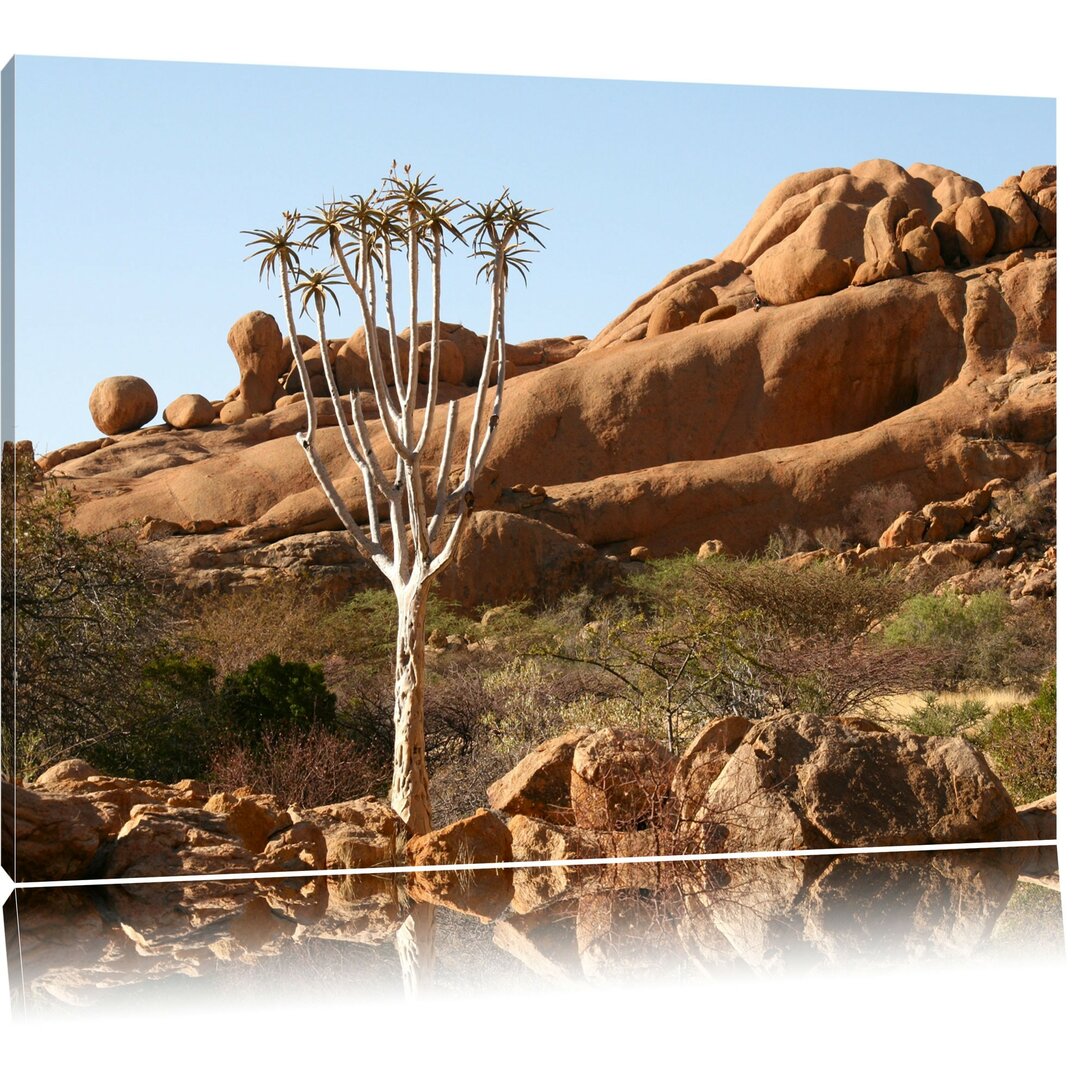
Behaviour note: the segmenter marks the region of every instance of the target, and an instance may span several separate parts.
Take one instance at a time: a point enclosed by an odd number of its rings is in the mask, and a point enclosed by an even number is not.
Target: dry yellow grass
[[[999,709],[1031,700],[1029,696],[1012,689],[992,688],[967,690],[942,692],[935,695],[937,701],[944,705],[959,705],[968,700],[975,700],[984,703],[992,714]],[[901,721],[908,717],[925,703],[925,696],[932,691],[924,691],[886,696],[876,701],[874,705],[890,718]]]

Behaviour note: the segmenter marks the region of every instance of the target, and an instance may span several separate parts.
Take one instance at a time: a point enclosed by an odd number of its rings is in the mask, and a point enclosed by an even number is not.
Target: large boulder
[[[274,833],[269,839],[256,862],[256,869],[261,872],[321,870],[327,869],[327,844],[322,831],[311,821],[301,820],[290,824]]]
[[[959,203],[945,207],[933,221],[931,227],[938,240],[942,259],[948,267],[958,266],[966,260],[962,257],[959,240],[956,229],[956,215]]]
[[[115,843],[105,858],[102,877],[162,877],[252,872],[255,868],[255,857],[231,828],[223,815],[200,809],[141,805],[120,830]]]
[[[754,265],[754,278],[758,293],[768,304],[780,306],[834,293],[846,287],[852,281],[852,266],[822,248],[803,248],[781,243],[763,254]]]
[[[933,230],[925,225],[920,225],[905,233],[901,241],[901,249],[906,257],[909,269],[912,274],[919,274],[943,268],[944,263],[938,238]]]
[[[571,801],[570,780],[574,753],[577,745],[591,733],[585,729],[576,729],[546,741],[524,757],[516,766],[489,786],[487,792],[490,806],[495,810],[510,815],[522,815],[560,825],[573,825],[574,817]]]
[[[806,714],[786,714],[759,723],[750,730],[708,792],[696,821],[702,826],[704,850],[755,851],[1018,840],[1026,835],[1010,798],[980,752],[960,737],[946,738],[863,730],[837,720]]]
[[[253,795],[242,790],[237,793],[215,793],[204,805],[203,809],[223,816],[228,827],[242,842],[247,849],[254,854],[262,853],[271,835],[290,826],[293,822],[286,810],[273,795]]]
[[[420,868],[474,863],[501,864],[512,860],[512,839],[510,831],[498,816],[489,810],[480,809],[470,816],[438,830],[409,839],[406,850],[409,863]],[[411,897],[417,901],[434,903],[471,914],[486,921],[497,917],[510,902],[513,890],[513,877],[510,869],[496,868],[466,873],[452,870],[424,869],[408,874],[408,888]]]
[[[510,861],[512,842],[510,833],[498,815],[486,809],[478,809],[474,814],[442,828],[410,839],[406,848],[409,864],[420,867],[472,863],[501,863]]]
[[[457,385],[464,383],[466,374],[466,368],[464,356],[453,340],[448,338],[440,338],[438,342],[438,381]],[[432,343],[429,341],[422,344],[418,350],[420,368],[419,373],[419,381],[424,384],[430,383],[430,372]]]
[[[575,824],[580,828],[624,832],[643,828],[660,821],[668,799],[675,762],[669,752],[658,743],[644,735],[606,728],[585,738],[575,746],[570,781]]]
[[[16,881],[52,881],[85,877],[95,857],[110,835],[109,818],[91,800],[19,787],[2,780],[3,838],[2,847],[5,871]]]
[[[344,394],[352,390],[373,390],[368,354],[366,334],[363,327],[359,327],[338,349],[335,360],[335,376],[339,391]],[[390,337],[388,330],[378,326],[376,331],[380,357],[383,363],[384,374],[388,380],[392,380],[392,370],[389,359]]]
[[[675,828],[679,827],[694,820],[713,782],[720,773],[753,723],[742,717],[732,715],[718,718],[707,723],[688,745],[676,764],[671,785],[672,805],[675,812]]]
[[[48,770],[35,781],[33,789],[54,795],[85,800],[93,804],[105,821],[109,836],[114,838],[137,806],[150,806],[199,808],[206,800],[209,793],[205,784],[199,781],[185,780],[173,785],[163,784],[152,780],[138,781],[130,778],[102,775],[96,770],[88,774],[75,762],[63,762],[54,770]]]
[[[881,258],[863,262],[858,266],[852,279],[851,284],[856,287],[862,287],[906,276],[910,273],[907,258],[901,247],[897,245],[888,255]]]
[[[278,394],[278,379],[287,371],[288,364],[283,353],[281,332],[273,316],[260,310],[243,315],[230,329],[226,338],[240,371],[239,397],[253,414],[271,411]]]
[[[1056,183],[1038,190],[1030,199],[1029,206],[1036,218],[1040,228],[1048,243],[1056,245],[1056,222],[1057,216]],[[1035,240],[1039,239],[1038,233]]]
[[[92,390],[89,401],[91,417],[96,427],[106,435],[116,435],[137,430],[154,418],[158,409],[157,397],[149,383],[137,376],[126,375],[109,377],[98,382]]]
[[[84,759],[73,758],[63,760],[43,771],[34,781],[35,786],[46,787],[68,780],[81,781],[100,774],[100,770]]]
[[[438,594],[467,608],[483,604],[502,604],[526,598],[542,603],[551,603],[570,587],[588,584],[601,590],[613,574],[611,566],[599,559],[594,549],[550,525],[519,514],[493,510],[475,512],[463,528],[460,541],[438,582]],[[504,556],[510,549],[519,556],[510,562]]]
[[[647,326],[645,338],[651,338],[677,330],[696,323],[704,312],[715,306],[717,301],[716,296],[712,289],[699,280],[692,280],[676,288],[653,308]]]
[[[865,262],[870,263],[892,260],[896,262],[896,254],[899,248],[897,237],[897,227],[900,222],[909,212],[909,205],[904,199],[894,196],[889,196],[872,207],[867,217],[863,237],[863,257]]]

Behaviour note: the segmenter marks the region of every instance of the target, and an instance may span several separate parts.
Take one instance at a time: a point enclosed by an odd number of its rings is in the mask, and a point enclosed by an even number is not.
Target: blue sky
[[[1012,172],[1055,160],[1055,102],[1047,98],[816,90],[552,78],[423,74],[169,62],[18,58],[16,69],[16,433],[43,451],[96,435],[86,405],[93,384],[111,374],[141,374],[156,390],[161,407],[183,392],[220,397],[236,383],[236,369],[224,339],[235,318],[256,307],[278,314],[278,302],[245,261],[243,229],[275,224],[281,210],[371,188],[394,158],[436,175],[448,191],[469,198],[490,197],[506,186],[532,206],[551,207],[547,249],[536,257],[528,287],[513,287],[507,312],[510,339],[594,332],[673,267],[723,250],[775,183],[795,171],[880,157],[945,165],[993,187]],[[487,300],[463,254],[448,262],[443,318],[483,329]],[[348,335],[359,321],[348,306],[330,332]]]

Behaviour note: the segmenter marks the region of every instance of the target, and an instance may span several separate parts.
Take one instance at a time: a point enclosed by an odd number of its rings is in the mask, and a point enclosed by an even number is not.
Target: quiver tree
[[[394,756],[390,803],[415,834],[430,831],[430,807],[424,745],[424,674],[425,606],[432,580],[448,563],[472,505],[474,484],[488,454],[500,414],[506,368],[505,297],[511,269],[524,277],[540,214],[512,199],[507,191],[491,202],[474,204],[445,196],[432,178],[414,177],[408,165],[400,175],[395,168],[369,196],[329,202],[306,214],[286,211],[279,229],[250,231],[253,256],[261,256],[260,275],[279,283],[289,342],[307,406],[307,423],[298,440],[325,495],[355,544],[382,571],[394,590],[398,611],[394,691]],[[451,466],[459,417],[457,400],[448,404],[435,490],[426,490],[420,465],[432,435],[439,375],[440,304],[443,257],[453,243],[469,244],[491,289],[490,324],[477,392],[473,401],[463,466],[451,477]],[[376,456],[355,389],[343,400],[337,386],[324,322],[328,301],[340,312],[337,290],[351,290],[359,306],[378,421],[395,458],[388,471]],[[296,299],[301,312],[314,318],[324,373],[341,439],[362,481],[367,520],[362,525],[347,506],[316,447],[317,414],[314,391],[296,330]],[[420,272],[425,260],[431,272],[431,335],[425,407],[417,409],[421,379]],[[406,347],[398,337],[392,266],[403,258],[407,271],[409,341]],[[301,270],[300,253],[326,246],[331,260],[323,269]],[[381,301],[390,334],[380,342],[376,320]]]

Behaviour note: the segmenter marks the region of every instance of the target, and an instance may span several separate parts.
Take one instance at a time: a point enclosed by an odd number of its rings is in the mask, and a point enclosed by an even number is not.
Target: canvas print
[[[1022,877],[1055,885],[1055,837],[1056,182],[1053,101],[22,58],[7,69],[15,241],[14,422],[4,447],[4,866],[18,883],[123,881],[115,918],[150,941],[161,911],[268,907],[315,926],[337,902],[385,905],[384,941],[423,940],[435,907],[496,922],[530,957],[533,912],[560,903],[580,921],[584,897],[637,889],[668,900],[730,887],[769,892],[792,866],[790,905],[913,881],[940,898],[971,883],[947,861],[839,862],[841,851],[935,845],[1015,844],[971,939],[984,944]],[[701,868],[700,857],[819,853],[751,871]],[[587,867],[614,859],[655,881],[618,888]],[[328,104],[345,99],[380,104],[353,133]],[[726,958],[758,955],[723,915]],[[169,885],[166,879],[241,875],[245,883]]]

